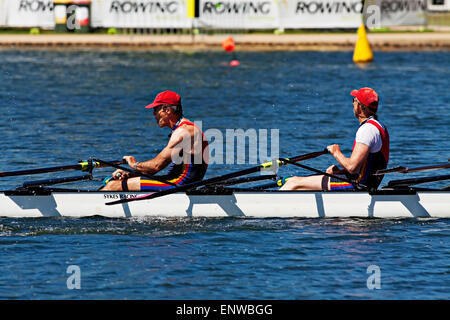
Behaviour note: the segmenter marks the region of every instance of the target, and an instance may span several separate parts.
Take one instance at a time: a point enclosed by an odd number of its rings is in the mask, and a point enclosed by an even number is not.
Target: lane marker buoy
[[[358,37],[355,47],[353,57],[353,61],[356,63],[364,63],[373,61],[374,58],[372,50],[369,42],[367,36],[366,29],[364,24],[361,24],[357,31]]]

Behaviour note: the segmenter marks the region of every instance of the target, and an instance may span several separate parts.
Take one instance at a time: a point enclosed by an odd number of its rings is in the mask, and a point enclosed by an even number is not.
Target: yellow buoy
[[[356,43],[353,57],[353,61],[356,63],[360,63],[369,62],[373,61],[374,58],[373,53],[368,40],[366,31],[365,26],[363,23],[358,29],[357,33],[358,35],[358,39]]]

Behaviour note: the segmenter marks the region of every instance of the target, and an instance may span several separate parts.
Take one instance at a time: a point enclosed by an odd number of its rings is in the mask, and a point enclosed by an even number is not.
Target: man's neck
[[[361,124],[369,118],[365,116],[361,116],[357,118],[359,119],[358,120],[360,124]]]
[[[169,119],[169,125],[172,130],[174,129],[178,122],[180,122],[183,117],[181,116],[179,116],[179,117],[171,119]]]

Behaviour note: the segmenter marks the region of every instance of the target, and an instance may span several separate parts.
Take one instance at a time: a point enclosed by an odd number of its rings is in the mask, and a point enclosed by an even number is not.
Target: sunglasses
[[[163,108],[167,106],[168,105],[160,105],[158,106],[157,106],[153,108],[153,113],[155,114],[162,110]]]

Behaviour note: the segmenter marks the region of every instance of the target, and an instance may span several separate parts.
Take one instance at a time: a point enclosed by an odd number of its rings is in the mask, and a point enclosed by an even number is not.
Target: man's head
[[[146,106],[146,108],[153,108],[153,114],[157,122],[160,127],[170,126],[170,122],[176,123],[181,116],[182,118],[182,112],[181,97],[176,93],[172,91],[167,90],[158,94],[155,99],[153,103]]]
[[[353,96],[353,103],[355,114],[357,117],[358,107],[359,107],[363,113],[367,116],[376,115],[379,101],[379,97],[375,90],[365,87],[358,90],[351,91],[351,95]]]

